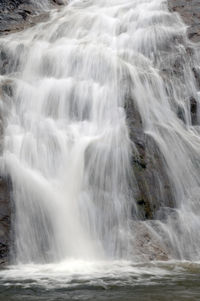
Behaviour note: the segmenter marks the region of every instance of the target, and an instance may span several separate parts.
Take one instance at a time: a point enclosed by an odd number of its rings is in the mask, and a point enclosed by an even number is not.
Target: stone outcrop
[[[136,147],[137,151],[135,152],[133,149],[132,160],[132,165],[134,174],[138,187],[138,191],[136,195],[138,208],[139,209],[140,217],[142,220],[155,218],[156,214],[162,206],[173,207],[174,203],[173,197],[171,191],[169,179],[166,173],[165,164],[165,160],[162,155],[155,143],[149,136],[146,136],[144,132],[141,118],[134,105],[133,99],[127,99],[125,108],[130,137]]]
[[[186,24],[189,25],[188,30],[188,37],[194,42],[199,42],[200,40],[200,0],[168,0],[169,5],[169,9],[173,12],[175,12],[179,13]]]
[[[34,5],[34,1],[28,0],[4,0],[0,2],[0,35],[4,35],[13,32],[21,30],[29,26],[31,26],[39,22],[44,21],[48,18],[48,10],[43,11],[40,6]],[[49,5],[46,9],[56,6],[62,5],[64,4],[63,0],[49,0]]]
[[[161,261],[165,261],[169,260],[169,251],[163,243],[157,238],[156,234],[149,230],[145,222],[139,221],[132,223],[131,227],[133,235],[133,238],[131,242],[130,241],[134,258],[137,258],[139,262],[140,261],[152,261],[156,260]]]

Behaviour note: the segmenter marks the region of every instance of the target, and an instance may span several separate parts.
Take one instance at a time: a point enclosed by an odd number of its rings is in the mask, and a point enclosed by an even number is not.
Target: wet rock
[[[0,177],[0,265],[8,263],[9,257],[10,236],[11,212],[11,197],[10,193],[11,189],[9,179],[1,176]]]
[[[149,219],[153,219],[158,211],[161,207],[175,207],[175,202],[171,190],[170,180],[166,172],[165,164],[165,160],[160,151],[158,147],[152,138],[146,135],[143,130],[142,120],[134,104],[134,100],[128,99],[126,101],[125,109],[127,118],[127,122],[129,129],[129,134],[131,139],[133,143],[132,162],[133,172],[136,183],[138,189],[135,197],[136,199],[141,220]]]
[[[0,75],[4,75],[9,73],[12,70],[17,71],[19,64],[19,58],[16,60],[11,52],[10,54],[9,51],[5,48],[0,48]]]
[[[64,5],[64,1],[62,0],[53,0],[54,3],[58,5]]]
[[[133,172],[138,188],[136,196],[137,204],[141,220],[147,220],[156,218],[161,208],[174,208],[176,205],[172,191],[173,183],[170,182],[170,178],[166,171],[166,163],[164,158],[153,138],[145,134],[143,130],[142,120],[133,100],[127,98],[125,101],[125,108],[130,137],[134,145],[132,155],[132,160]],[[173,99],[174,95],[173,90],[170,90],[172,86],[170,82],[175,82],[177,87],[180,87],[181,98],[187,103],[190,108],[191,122],[193,126],[198,124],[197,114],[198,112],[198,104],[194,95],[186,94],[185,86],[187,85],[185,74],[192,69],[196,80],[196,84],[200,86],[200,78],[199,71],[196,66],[192,68],[192,59],[194,52],[187,40],[184,36],[175,36],[173,42],[171,42],[165,52],[164,65],[161,61],[158,69],[162,70],[160,75],[166,83],[166,93],[173,103],[176,104],[176,99]],[[171,11],[180,13],[184,20],[188,24],[195,25],[196,30],[200,20],[200,15],[197,14],[200,12],[200,0],[169,0],[169,6]],[[184,104],[178,104],[175,112],[180,120],[184,123],[188,123],[188,118],[186,115],[186,108]]]
[[[147,224],[140,221],[136,221],[132,223],[131,228],[133,229],[132,232],[134,234],[133,239],[131,243],[131,245],[133,252],[132,256],[136,257],[140,261],[155,261],[153,260],[165,261],[169,260],[169,256],[168,254],[170,253],[167,248],[157,237],[153,231],[150,231]]]
[[[188,31],[187,29],[189,39],[193,42],[200,42],[200,0],[168,0],[168,3],[170,11],[178,13],[182,18],[186,25],[188,25]],[[181,70],[181,66],[184,59],[188,61],[193,61],[192,59],[194,55],[194,49],[191,47],[186,45],[185,42],[180,43],[185,46],[186,52],[183,58],[179,58],[178,64],[174,64],[174,68],[172,76],[176,76],[177,84],[181,86],[181,82],[183,77],[183,70]],[[191,115],[191,121],[192,125],[199,125],[198,110],[199,112],[198,106],[197,95],[190,95],[188,96]],[[196,81],[196,85],[200,90],[200,70],[195,63],[192,67],[193,74]],[[177,114],[182,121],[185,122],[185,112],[178,107]],[[180,83],[177,82],[179,78]]]
[[[198,108],[198,104],[195,98],[193,97],[191,97],[190,100],[190,108],[191,114],[192,124],[194,125],[198,124],[197,116]]]
[[[172,12],[175,12],[179,13],[182,18],[187,25],[189,25],[188,30],[188,37],[194,42],[199,42],[200,40],[200,0],[168,0],[169,8]]]
[[[11,31],[19,29],[23,29],[25,25],[25,22],[29,14],[31,14],[31,11],[20,9],[20,5],[24,3],[23,2],[22,0],[15,0],[7,1],[5,0],[0,3],[0,34],[4,34]],[[28,4],[30,7],[30,3],[28,0]]]
[[[198,88],[200,89],[200,69],[197,67],[193,67],[193,70],[192,68],[194,75],[194,76],[196,80]]]
[[[55,5],[54,6],[62,5],[65,3],[61,0],[49,0],[49,6],[45,8],[47,9],[46,11],[42,11],[38,6],[34,4],[34,1],[26,0],[4,0],[0,2],[0,35],[5,35],[13,32],[22,30],[27,27],[33,26],[35,24],[39,22],[45,21],[48,17],[48,10],[51,6]]]
[[[9,258],[10,242],[11,209],[11,183],[9,177],[6,177],[0,174],[0,266],[8,263]],[[6,101],[11,97],[13,92],[12,87],[12,81],[8,80],[1,82],[0,89],[0,101],[2,101],[2,98]],[[6,111],[3,112],[1,107],[0,114],[0,154],[2,153],[3,145],[3,121],[5,117],[6,113]]]

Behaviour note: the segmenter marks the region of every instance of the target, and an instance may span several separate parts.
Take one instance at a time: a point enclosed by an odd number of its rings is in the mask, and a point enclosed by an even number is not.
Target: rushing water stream
[[[71,0],[65,8],[51,13],[49,20],[24,31],[1,38],[0,46],[9,58],[5,74],[0,77],[1,82],[9,87],[7,95],[1,102],[4,119],[4,146],[1,164],[2,170],[11,176],[14,202],[12,264],[8,269],[0,272],[0,284],[3,300],[25,300],[170,300],[198,300],[200,293],[198,284],[200,252],[200,146],[198,111],[199,96],[192,68],[198,61],[198,52],[186,37],[186,28],[179,17],[168,12],[166,1],[160,0]],[[141,221],[134,192],[136,184],[131,163],[134,145],[130,138],[125,109],[127,99],[131,99],[140,114],[145,135],[152,138],[159,149],[165,164],[165,171],[169,178],[174,209],[161,208],[154,220]],[[169,262],[148,262],[155,250],[162,253]],[[197,101],[197,116],[194,124],[191,114],[190,98]],[[177,62],[177,57],[181,62],[180,74],[169,72]],[[148,237],[149,241],[145,246],[145,253],[139,244],[140,236]],[[189,50],[193,53],[190,57]]]

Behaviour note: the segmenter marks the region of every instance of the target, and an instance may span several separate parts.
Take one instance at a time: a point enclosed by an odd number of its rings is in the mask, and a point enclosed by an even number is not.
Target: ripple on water
[[[123,261],[107,262],[87,262],[71,260],[63,262],[59,264],[33,265],[26,265],[12,266],[0,272],[0,300],[62,300],[106,300],[126,301],[124,300],[157,301],[171,300],[174,301],[194,301],[199,300],[200,292],[199,282],[200,270],[200,263],[182,262],[157,262],[137,264],[130,262]]]

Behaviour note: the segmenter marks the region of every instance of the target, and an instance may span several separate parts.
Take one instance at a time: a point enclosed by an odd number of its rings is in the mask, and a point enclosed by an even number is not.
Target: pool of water
[[[131,300],[138,301],[193,301],[200,300],[200,263],[182,262],[171,262],[163,263],[163,262],[139,264],[124,261],[106,262],[94,262],[72,261],[63,262],[59,264],[37,265],[26,265],[12,266],[1,271],[0,274],[0,301],[17,300],[35,300],[39,301],[46,300],[50,301],[59,300],[84,300],[127,301]]]

